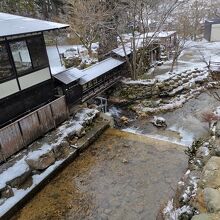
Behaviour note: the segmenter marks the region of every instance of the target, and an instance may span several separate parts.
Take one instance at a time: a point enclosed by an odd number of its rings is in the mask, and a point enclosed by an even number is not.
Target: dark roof
[[[211,19],[205,20],[205,23],[214,24],[220,24],[220,18],[214,18],[216,19]]]
[[[81,71],[83,72],[81,73],[85,74],[81,77],[80,78],[80,84],[83,85],[94,79],[95,79],[104,74],[108,72],[125,63],[125,61],[121,61],[117,59],[111,58],[106,59],[91,66]]]
[[[0,13],[0,37],[4,37],[18,35],[32,33],[42,31],[48,31],[52,30],[61,29],[69,27],[69,25],[52,22],[36,19],[25,17],[9,14],[4,13]]]
[[[121,65],[126,61],[122,61],[112,58],[107,58],[109,59],[104,60],[101,62],[95,64],[83,70],[80,70],[76,68],[72,68],[65,71],[57,74],[53,76],[53,77],[66,85],[67,85],[79,80],[79,82],[82,86],[83,85],[114,69],[119,66]]]
[[[124,46],[126,47],[121,46],[111,51],[114,53],[119,56],[125,58],[123,57],[129,56],[132,52],[131,45],[130,47],[127,43],[127,45]]]
[[[63,72],[57,74],[53,76],[53,77],[66,85],[67,85],[80,79],[83,75],[81,71],[75,68],[71,68]]]

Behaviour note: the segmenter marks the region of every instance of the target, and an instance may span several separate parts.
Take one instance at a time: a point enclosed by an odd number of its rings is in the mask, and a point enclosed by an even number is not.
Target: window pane
[[[37,36],[32,38],[31,38],[27,40],[28,44],[28,46],[32,59],[34,69],[35,68],[43,67],[48,65],[48,60],[45,46],[44,41],[42,37],[43,36]]]
[[[31,60],[27,46],[25,41],[20,41],[16,42],[10,43],[11,48],[13,56],[13,57],[17,71],[18,75],[22,75],[22,74],[31,70],[32,70],[32,65]]]
[[[6,47],[4,44],[0,44],[0,82],[1,80],[10,79],[14,75],[11,64],[10,65],[9,57],[7,52]]]

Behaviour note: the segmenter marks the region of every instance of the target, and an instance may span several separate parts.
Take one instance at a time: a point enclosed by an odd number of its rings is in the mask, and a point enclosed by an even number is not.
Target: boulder
[[[28,170],[24,170],[23,173],[22,173],[15,178],[7,182],[7,185],[9,185],[13,188],[17,188],[21,187],[23,183],[25,183],[26,180],[31,176],[32,172],[32,170],[30,169],[26,169]]]
[[[27,164],[32,168],[30,169],[37,170],[44,170],[50,166],[54,163],[56,159],[55,158],[55,153],[54,155],[52,148],[51,150],[44,152],[31,152],[34,154],[29,154],[27,158],[26,159]]]
[[[160,117],[158,117],[154,116],[153,120],[151,121],[153,125],[155,125],[157,127],[167,127],[166,120],[164,118]]]
[[[220,157],[220,146],[216,146],[215,149],[215,155],[219,157]]]
[[[69,143],[66,141],[62,141],[62,142],[58,144],[53,147],[53,151],[56,159],[60,159],[65,156],[68,152],[69,148]]]
[[[220,157],[213,156],[215,157],[211,157],[205,166],[202,172],[201,181],[200,180],[199,184],[203,189],[206,188],[219,188],[220,184]]]
[[[204,195],[205,201],[207,208],[208,211],[212,213],[215,213],[220,211],[220,192],[218,190],[211,188],[205,188],[204,191]]]
[[[220,218],[220,214],[212,214],[205,213],[201,214],[193,216],[192,220],[219,220]]]
[[[128,124],[129,123],[129,119],[127,117],[123,116],[120,118],[120,121],[124,124]]]
[[[217,137],[220,137],[220,121],[217,121],[216,125],[216,129],[215,134]]]
[[[6,199],[11,197],[14,196],[14,193],[11,187],[10,186],[6,186],[7,187],[3,188],[5,189],[0,192],[0,200],[2,198],[6,198]]]
[[[209,148],[205,146],[203,146],[199,148],[196,153],[196,157],[200,159],[203,164],[204,164],[211,158],[211,154]]]
[[[0,175],[0,193],[8,191],[7,190],[7,186],[12,186],[10,187],[18,188],[23,185],[24,182],[30,177],[32,172],[30,168],[26,162],[25,163],[25,158],[23,158],[13,163],[13,165],[4,170]]]

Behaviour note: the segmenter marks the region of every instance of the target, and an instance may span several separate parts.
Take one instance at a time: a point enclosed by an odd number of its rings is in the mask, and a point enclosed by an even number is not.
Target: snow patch
[[[28,165],[25,161],[25,158],[22,159],[18,161],[12,166],[10,167],[2,173],[0,175],[0,189],[6,187],[6,183],[9,181],[14,179],[20,176],[25,172],[29,170],[29,166]]]
[[[180,216],[185,213],[188,214],[192,214],[192,207],[188,206],[184,205],[186,206],[180,207],[182,208],[175,209],[173,199],[169,201],[168,201],[167,205],[164,209],[163,211],[164,219],[167,220],[175,220],[179,219]]]
[[[111,116],[120,117],[120,115],[122,111],[119,109],[113,106],[113,108],[112,106],[109,110],[109,112]]]

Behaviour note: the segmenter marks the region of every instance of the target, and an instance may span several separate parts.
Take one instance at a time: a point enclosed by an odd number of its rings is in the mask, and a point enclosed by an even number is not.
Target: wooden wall
[[[68,119],[68,109],[66,104],[65,97],[63,96],[35,111],[22,118],[11,124],[1,129],[0,130],[0,162],[7,160],[11,156],[22,149],[26,147],[34,141],[56,127],[63,122]]]

